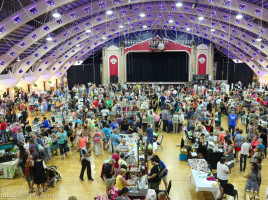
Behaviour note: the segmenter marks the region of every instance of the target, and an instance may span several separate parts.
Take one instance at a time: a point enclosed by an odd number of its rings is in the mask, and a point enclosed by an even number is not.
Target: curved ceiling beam
[[[33,75],[33,77],[37,78],[44,72],[47,67],[48,69],[50,65],[51,66],[50,71],[52,72],[59,68],[55,67],[59,64],[64,63],[65,60],[70,57],[79,50],[79,48],[74,46],[78,45],[76,44],[81,44],[81,46],[87,45],[89,40],[88,36],[84,35],[85,36],[78,36],[82,39],[78,40],[75,37],[72,42],[71,47],[68,47],[68,50],[64,52],[60,52],[61,47],[57,50],[59,54],[59,55],[63,55],[55,58],[51,56],[40,64],[40,65],[35,71]],[[221,31],[217,31],[212,33],[209,31],[208,33],[204,34],[203,38],[208,38],[209,34],[211,37],[211,39],[214,43],[216,38],[217,38],[221,41],[226,41],[224,42],[228,44],[230,39],[228,37],[222,38],[221,37],[222,32]],[[22,63],[19,68],[15,71],[14,76],[19,80],[30,67],[30,66],[26,65],[24,60],[24,66]],[[207,31],[207,27],[203,25],[199,25],[198,29],[195,31],[205,32]],[[94,29],[98,28],[101,29],[105,29],[106,23],[99,23],[99,25],[95,26]],[[131,23],[136,23],[135,25],[136,29],[140,27],[139,23],[145,21],[139,20]],[[98,33],[98,37],[100,38],[103,36],[102,33]],[[232,42],[237,43],[235,42],[239,42],[235,37]],[[91,35],[90,40],[95,39],[91,37],[96,37],[96,35]],[[179,30],[176,31],[181,31],[181,27],[175,27]],[[109,35],[114,33],[111,31],[106,34]],[[58,62],[58,63],[53,60],[60,58]],[[189,23],[187,24],[191,25],[189,27],[193,26],[195,24]],[[188,21],[181,20],[184,23]],[[164,18],[161,22],[165,22]],[[235,52],[239,51],[234,49]],[[126,25],[124,26],[128,25],[130,24],[124,24]]]
[[[0,34],[0,39],[17,29],[21,26],[32,20],[37,17],[42,15],[59,7],[74,1],[76,0],[53,0],[54,4],[50,5],[47,1],[41,1],[32,4],[16,12],[4,20],[0,23],[0,27],[5,27],[5,32]],[[268,13],[263,11],[261,6],[254,5],[246,2],[237,0],[238,1],[230,1],[214,0],[213,2],[207,1],[198,2],[201,4],[223,8],[228,9],[232,11],[239,12],[243,14],[248,15],[257,19],[261,20],[268,21]],[[117,5],[122,5],[139,3],[148,2],[142,0],[138,2],[121,2]],[[13,19],[18,16],[22,22],[14,24]],[[187,3],[196,3],[196,0],[187,0]],[[36,13],[32,13],[30,10],[34,7],[37,11]],[[159,0],[150,0],[150,2],[154,2]],[[162,0],[162,2],[169,1],[171,0]],[[174,0],[175,4],[178,0]]]
[[[54,4],[50,5],[47,1],[40,1],[27,6],[1,21],[0,26],[0,27],[4,27],[5,31],[1,33],[0,34],[0,39],[6,36],[10,33],[17,29],[28,22],[46,13],[66,4],[68,4],[76,0],[53,0]],[[20,17],[21,22],[17,23],[13,22],[16,17]],[[34,12],[36,13],[29,11],[33,8],[35,8],[37,12]]]
[[[66,59],[70,57],[75,53],[76,53],[78,48],[74,49],[77,44],[81,44],[81,46],[87,45],[87,44],[89,40],[88,36],[84,36],[79,37],[81,38],[78,42],[77,37],[73,39],[71,47],[69,47],[67,51],[63,52],[58,52],[61,53],[60,59],[57,64],[57,62],[52,62],[56,59],[52,57],[51,56],[40,64],[40,67],[34,72],[33,77],[37,77],[37,78],[44,72],[47,67],[52,66],[50,69],[51,72],[55,71],[57,68],[58,70],[57,65],[63,63]],[[216,38],[217,38],[221,41],[218,42],[224,41],[227,45],[230,45],[229,41],[229,37],[222,38],[221,35],[225,32],[218,31],[211,33],[210,31],[207,33],[205,33],[203,37],[208,39],[208,36],[211,36],[211,39],[214,43]],[[26,71],[31,67],[24,64],[22,64],[18,70],[14,73],[15,77],[18,79],[23,76]],[[198,29],[195,31],[205,32],[207,32],[207,27],[204,25],[199,25]],[[106,23],[99,23],[99,26],[95,26],[94,29],[98,28],[101,29],[105,29],[105,27]],[[131,23],[136,23],[136,28],[142,26],[138,24],[145,21],[139,20]],[[186,21],[190,26],[188,27],[190,27],[196,24],[188,23],[188,21],[181,20],[181,22],[185,23]],[[237,43],[239,42],[235,37],[232,42],[233,43]],[[176,31],[181,31],[182,27],[178,27],[176,26],[178,30]],[[103,36],[102,33],[98,33],[98,34],[100,38]],[[114,33],[111,31],[106,34],[108,35]],[[90,38],[92,39],[92,37],[96,37],[96,35],[92,35]],[[246,52],[252,56],[252,52]],[[164,18],[161,22],[165,22]],[[234,48],[234,51],[239,51]],[[20,70],[24,71],[21,74]],[[266,62],[261,63],[265,65]],[[130,24],[124,24],[126,25],[124,26],[128,25]],[[50,62],[48,63],[46,65],[46,62]],[[51,71],[53,68],[55,70]],[[60,51],[60,47],[58,51]],[[60,57],[55,58],[58,59]],[[48,64],[51,63],[50,65]]]
[[[5,54],[0,57],[3,68],[0,71],[5,69],[11,61],[12,62],[15,58],[15,56],[13,56],[10,60],[10,53],[13,51],[22,52],[28,48],[23,46],[17,47],[17,46],[11,49]],[[78,19],[86,16],[89,13],[85,13],[84,8],[88,7],[88,5],[83,7],[79,8],[79,11],[76,12],[77,17],[76,15],[75,19],[71,16],[67,14],[63,16],[62,15],[63,23],[59,25],[61,26],[60,27]],[[37,34],[37,38],[43,38],[44,36],[57,29],[60,26],[57,24],[55,24],[56,19],[51,21],[53,21],[53,22],[50,26],[50,30],[46,32],[42,30],[41,35]],[[36,42],[31,38],[31,34],[29,35],[23,39],[28,46],[30,46]],[[221,18],[227,13],[220,12],[218,11],[215,16],[219,21],[223,21],[224,19]],[[236,25],[234,25],[242,28],[246,28],[246,23],[242,21],[241,20],[241,24]],[[195,12],[187,11],[179,12],[181,13],[189,13],[193,15],[197,14],[196,10]],[[230,16],[229,22],[234,22],[235,20],[235,16]],[[255,34],[258,34],[257,28],[255,26],[253,30],[254,30]],[[211,17],[210,15],[206,13],[202,15],[209,18]],[[46,26],[44,26],[34,31],[40,31]],[[108,8],[100,10],[103,11],[107,9]],[[170,13],[175,11],[170,10]],[[265,35],[266,33],[267,32],[262,33]],[[23,51],[19,50],[24,49]],[[220,20],[218,19],[222,19],[223,20]],[[98,7],[99,9],[99,4]],[[74,12],[73,10],[72,13]],[[173,13],[176,14],[178,13]]]

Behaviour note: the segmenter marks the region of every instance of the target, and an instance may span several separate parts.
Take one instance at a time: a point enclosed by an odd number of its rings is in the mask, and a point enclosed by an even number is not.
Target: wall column
[[[126,82],[126,73],[125,60],[124,45],[122,44],[121,43],[118,54],[119,60],[119,78],[118,82],[122,85]]]
[[[101,70],[102,68],[101,76],[102,80],[102,84],[106,84],[109,82],[108,75],[109,77],[108,72],[109,72],[108,67],[109,67],[108,64],[108,50],[106,46],[104,46],[102,52],[102,60],[103,64]]]
[[[197,55],[196,55],[197,53],[196,44],[193,43],[191,46],[191,52],[190,59],[189,63],[190,62],[189,77],[189,81],[192,81],[193,79],[193,75],[196,75],[197,71],[196,73],[196,59]]]
[[[207,74],[208,74],[210,75],[212,80],[214,80],[213,67],[214,69],[214,48],[212,44],[211,43],[208,47],[208,67]]]

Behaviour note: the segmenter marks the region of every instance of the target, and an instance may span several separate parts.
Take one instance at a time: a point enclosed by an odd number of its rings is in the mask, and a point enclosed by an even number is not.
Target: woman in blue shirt
[[[61,127],[60,126],[59,130],[56,135],[58,145],[60,149],[60,154],[61,152],[62,158],[60,159],[64,159],[67,155],[67,132],[62,130],[64,129]]]
[[[106,148],[105,148],[107,143],[108,143],[109,140],[111,136],[111,130],[110,125],[108,122],[102,130],[103,133],[105,137],[104,136],[103,143],[103,150],[106,150]],[[107,146],[107,149],[109,149],[109,146]]]
[[[112,139],[113,151],[115,151],[120,143],[120,138],[119,129],[115,129],[114,132],[114,134],[112,134]]]
[[[166,192],[168,188],[167,177],[168,171],[165,165],[161,159],[160,161],[160,158],[156,155],[153,156],[153,157],[158,160],[159,160],[159,163],[161,167],[162,172],[161,170],[161,176],[165,186],[165,188]]]

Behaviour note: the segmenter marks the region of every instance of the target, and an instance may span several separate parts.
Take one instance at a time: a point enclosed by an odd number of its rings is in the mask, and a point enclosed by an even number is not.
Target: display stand
[[[140,172],[141,171],[145,171],[147,174],[147,163],[146,148],[145,149],[143,144],[138,144],[137,146],[138,150],[137,153],[138,151],[138,159],[137,166]],[[139,142],[141,143],[141,141]]]

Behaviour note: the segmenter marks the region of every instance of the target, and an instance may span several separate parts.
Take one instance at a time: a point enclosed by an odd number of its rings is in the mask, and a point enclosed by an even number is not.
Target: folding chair
[[[238,200],[238,191],[233,188],[235,187],[231,184],[229,183],[225,185],[224,188],[224,194],[234,197],[234,200],[237,199]]]

